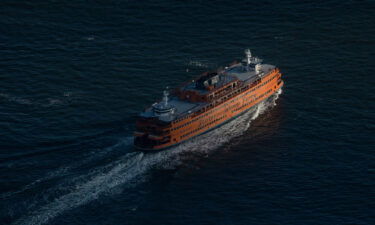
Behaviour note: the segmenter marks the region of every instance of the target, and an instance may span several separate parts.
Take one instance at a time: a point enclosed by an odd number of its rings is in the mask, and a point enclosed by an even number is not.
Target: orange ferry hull
[[[175,147],[185,142],[190,140],[195,137],[205,134],[230,122],[231,121],[236,119],[240,116],[244,114],[254,108],[258,104],[262,101],[263,101],[272,96],[271,94],[270,96],[266,97],[262,100],[254,105],[252,107],[248,108],[237,115],[213,127],[208,129],[209,130],[203,131],[203,132],[189,138],[175,144],[173,144],[169,146],[158,148],[144,148],[136,146],[135,147],[137,150],[145,152],[157,152],[171,148]],[[281,85],[277,91],[281,89],[283,85],[283,82]]]
[[[214,129],[235,118],[254,107],[256,105],[276,93],[284,84],[281,78],[281,74],[279,70],[273,66],[265,64],[263,71],[259,72],[259,66],[252,70],[249,67],[251,57],[249,60],[248,65],[236,64],[231,68],[237,69],[234,76],[226,73],[229,69],[215,77],[218,73],[203,75],[203,79],[216,79],[220,75],[223,82],[220,85],[212,86],[204,80],[204,91],[202,88],[201,84],[196,84],[194,89],[186,86],[175,93],[178,98],[174,103],[176,105],[181,104],[196,103],[195,111],[191,110],[186,110],[182,113],[175,115],[174,111],[168,104],[168,99],[160,103],[153,105],[154,109],[153,114],[147,114],[137,120],[137,130],[134,135],[135,136],[134,143],[136,148],[142,151],[154,151],[163,150],[179,144],[185,141]],[[238,73],[238,68],[246,70],[242,73]],[[167,115],[172,117],[163,117],[159,115]],[[250,78],[244,77],[243,76],[250,74]],[[169,120],[164,118],[171,118]]]
[[[215,123],[215,125],[202,132],[195,135],[174,143],[169,145],[160,146],[152,148],[143,148],[135,145],[136,149],[141,151],[148,152],[155,152],[168,149],[176,146],[184,142],[189,140],[194,137],[204,134],[213,130],[233,120],[242,115],[246,112],[250,110],[254,107],[259,103],[265,100],[274,94],[279,90],[281,89],[284,83],[283,80],[274,90],[271,94],[267,95],[255,102],[250,106],[232,117],[220,123]]]

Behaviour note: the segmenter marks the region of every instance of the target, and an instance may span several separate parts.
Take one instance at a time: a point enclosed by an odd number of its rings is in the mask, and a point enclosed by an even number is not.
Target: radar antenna
[[[247,65],[250,65],[251,64],[251,60],[252,56],[250,49],[246,49],[244,53],[245,53],[247,62]]]
[[[165,107],[169,106],[168,105],[168,102],[169,98],[168,100],[169,93],[168,88],[167,86],[166,90],[163,91],[163,102]]]
[[[262,62],[263,60],[257,57],[253,57],[251,53],[250,49],[246,49],[244,52],[246,56],[246,59],[242,60],[246,62],[249,67],[252,64],[258,64]]]

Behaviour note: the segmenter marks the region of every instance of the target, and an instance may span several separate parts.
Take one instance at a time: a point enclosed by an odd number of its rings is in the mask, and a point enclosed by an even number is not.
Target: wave
[[[73,99],[77,97],[72,98],[73,93],[71,92],[66,92],[68,91],[62,93],[63,97],[49,98],[42,100],[37,100],[20,97],[13,95],[12,95],[5,93],[0,93],[0,98],[3,98],[9,102],[18,103],[16,104],[24,105],[44,107],[61,106],[69,104]]]
[[[0,93],[0,97],[4,98],[5,99],[10,102],[15,102],[19,104],[26,105],[31,105],[34,103],[29,99],[27,99],[19,97],[14,96],[4,93]]]
[[[103,166],[92,171],[88,174],[77,177],[71,180],[69,186],[69,192],[60,196],[52,198],[45,197],[47,199],[54,199],[49,202],[16,221],[15,224],[44,224],[52,219],[68,210],[76,208],[97,199],[101,196],[106,195],[116,194],[115,188],[123,188],[132,187],[147,180],[145,178],[147,174],[153,168],[174,168],[182,163],[185,153],[191,153],[195,152],[207,154],[215,150],[233,138],[243,134],[249,127],[251,121],[255,119],[270,107],[276,105],[276,100],[281,92],[281,90],[272,97],[260,103],[250,111],[220,127],[203,135],[199,136],[168,150],[149,154],[138,152],[128,153],[107,165]],[[45,195],[52,195],[57,193],[52,189]],[[65,186],[68,184],[59,184]]]
[[[72,171],[82,166],[86,165],[95,161],[102,158],[114,150],[126,145],[130,145],[132,142],[132,138],[128,137],[123,139],[116,144],[103,149],[98,149],[90,152],[82,156],[83,160],[78,161],[64,167],[62,167],[54,171],[48,173],[44,176],[26,185],[22,188],[18,190],[4,193],[0,195],[0,199],[5,199],[24,192],[31,189],[35,187],[39,184],[47,181],[68,175]]]

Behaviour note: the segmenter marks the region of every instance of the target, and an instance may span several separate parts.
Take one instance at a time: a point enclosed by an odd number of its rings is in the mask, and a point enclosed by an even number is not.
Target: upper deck
[[[275,69],[275,66],[267,64],[260,64],[261,60],[251,56],[251,52],[246,52],[247,58],[242,62],[234,64],[220,71],[202,74],[198,79],[187,84],[175,90],[170,99],[167,92],[164,92],[164,96],[162,102],[155,103],[140,114],[141,117],[146,118],[156,118],[164,122],[169,122],[185,116],[189,114],[198,112],[203,108],[211,104],[216,99],[228,93],[245,85],[252,83],[266,75],[270,72]]]

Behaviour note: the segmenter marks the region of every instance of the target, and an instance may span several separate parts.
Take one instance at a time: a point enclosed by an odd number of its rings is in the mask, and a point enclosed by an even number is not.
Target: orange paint
[[[249,109],[258,103],[272,95],[283,86],[279,69],[275,68],[250,84],[246,84],[237,79],[227,83],[223,86],[215,89],[212,85],[207,87],[208,93],[202,95],[197,92],[199,91],[178,89],[173,93],[184,101],[197,102],[206,102],[205,106],[196,112],[188,113],[170,122],[164,122],[160,121],[156,118],[138,119],[136,123],[137,129],[135,133],[135,145],[139,148],[145,150],[160,150],[180,143],[193,137],[203,133],[235,117]]]

